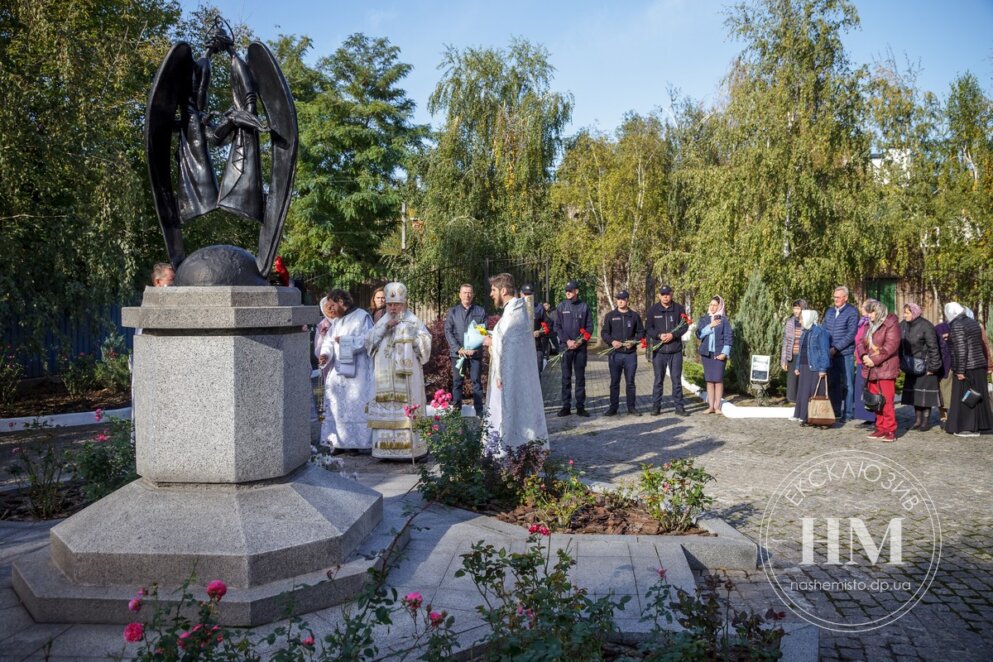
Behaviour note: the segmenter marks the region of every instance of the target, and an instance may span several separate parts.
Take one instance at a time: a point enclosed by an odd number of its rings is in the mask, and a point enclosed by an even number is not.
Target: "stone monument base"
[[[140,478],[51,529],[51,544],[14,564],[12,585],[36,622],[125,623],[139,618],[125,607],[140,587],[158,582],[160,604],[175,604],[180,596],[174,591],[196,572],[194,587],[202,595],[205,583],[218,578],[229,586],[221,610],[221,623],[234,626],[254,626],[281,618],[290,598],[298,614],[353,600],[367,580],[369,567],[382,567],[384,550],[398,548],[398,526],[396,514],[384,521],[382,496],[377,491],[310,464],[283,479],[256,484],[214,485],[157,485]]]

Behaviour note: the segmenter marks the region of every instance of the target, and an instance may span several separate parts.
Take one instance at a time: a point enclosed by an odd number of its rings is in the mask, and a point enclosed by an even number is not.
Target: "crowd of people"
[[[897,378],[905,376],[899,404],[913,406],[916,415],[910,431],[928,432],[933,426],[935,408],[945,432],[968,438],[993,429],[987,374],[993,373],[993,357],[986,332],[976,320],[972,311],[953,301],[944,306],[942,320],[937,326],[922,316],[921,306],[909,301],[902,306],[902,321],[879,300],[866,299],[859,310],[849,303],[849,289],[838,286],[833,295],[834,305],[821,317],[802,300],[793,302],[793,314],[784,325],[780,364],[788,374],[787,397],[795,403],[794,419],[804,425],[811,425],[808,403],[820,394],[823,385],[838,423],[859,420],[872,430],[867,437],[884,442],[896,441],[898,429],[895,412]]]

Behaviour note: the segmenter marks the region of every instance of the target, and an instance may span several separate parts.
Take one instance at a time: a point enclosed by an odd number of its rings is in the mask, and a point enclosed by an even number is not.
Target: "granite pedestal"
[[[223,618],[230,625],[257,625],[279,617],[282,603],[292,595],[298,611],[323,608],[352,598],[360,590],[367,568],[381,563],[374,552],[359,549],[384,519],[381,494],[310,463],[310,345],[306,325],[318,317],[316,308],[301,306],[297,289],[265,287],[147,288],[142,306],[123,310],[123,324],[143,329],[134,342],[134,415],[138,479],[52,528],[49,547],[15,564],[12,578],[16,591],[35,619],[42,622],[126,622],[134,617],[123,607],[139,586],[159,583],[163,596],[196,573],[200,585],[217,578],[229,585]],[[387,532],[375,534],[380,549],[396,547]]]

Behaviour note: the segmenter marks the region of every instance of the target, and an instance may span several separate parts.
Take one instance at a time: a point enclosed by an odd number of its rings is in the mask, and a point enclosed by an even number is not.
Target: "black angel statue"
[[[157,72],[149,98],[145,127],[145,138],[152,192],[170,259],[176,271],[175,285],[264,285],[273,264],[289,204],[298,146],[298,131],[295,107],[287,82],[268,48],[260,42],[251,42],[243,59],[235,49],[231,31],[217,18],[204,54],[194,61],[191,45],[182,41],[173,46]],[[186,257],[181,231],[182,224],[216,209],[221,209],[261,223],[257,258],[242,249],[230,246],[208,246]],[[208,109],[212,56],[223,53],[230,57],[232,106],[222,113]],[[264,188],[259,133],[269,133],[271,146],[271,173],[268,190]],[[209,147],[230,144],[227,161],[218,184]],[[265,109],[266,123],[258,115],[259,101]],[[170,163],[173,154],[177,164],[175,178]]]

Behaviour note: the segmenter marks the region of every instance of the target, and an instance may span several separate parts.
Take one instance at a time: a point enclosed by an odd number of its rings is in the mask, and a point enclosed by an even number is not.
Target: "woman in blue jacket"
[[[817,393],[820,383],[824,384],[824,393],[827,394],[827,373],[831,365],[830,349],[830,338],[826,329],[817,324],[818,314],[815,310],[805,310],[800,313],[803,331],[795,374],[798,378],[796,403],[793,416],[804,426],[808,425],[808,401]]]
[[[707,397],[708,409],[705,413],[720,413],[721,404],[724,387],[723,382],[725,370],[733,342],[733,334],[731,326],[726,318],[724,300],[719,296],[714,296],[710,302],[707,314],[700,319],[696,335],[701,341],[699,351],[704,369],[704,377],[707,384]]]

